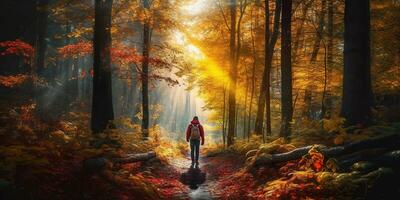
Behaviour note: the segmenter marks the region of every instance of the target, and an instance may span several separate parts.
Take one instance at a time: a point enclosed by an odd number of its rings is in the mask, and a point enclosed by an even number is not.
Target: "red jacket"
[[[199,126],[201,141],[202,144],[204,144],[204,131],[202,126],[199,122],[198,120],[192,120],[190,125],[189,123],[186,133],[186,140],[189,141],[191,132],[191,128],[193,124],[198,124]]]

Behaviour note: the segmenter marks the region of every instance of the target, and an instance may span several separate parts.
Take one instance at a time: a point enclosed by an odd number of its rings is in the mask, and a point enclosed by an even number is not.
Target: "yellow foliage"
[[[324,119],[322,120],[323,128],[326,132],[330,133],[335,132],[343,133],[344,131],[343,127],[342,129],[345,120],[346,119],[342,118],[336,117],[338,118]]]

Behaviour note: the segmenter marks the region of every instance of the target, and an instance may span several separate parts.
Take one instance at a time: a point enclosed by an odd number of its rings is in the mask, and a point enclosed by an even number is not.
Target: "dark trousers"
[[[192,163],[194,162],[198,162],[199,156],[200,140],[198,139],[190,139],[190,145],[191,153],[191,157]]]

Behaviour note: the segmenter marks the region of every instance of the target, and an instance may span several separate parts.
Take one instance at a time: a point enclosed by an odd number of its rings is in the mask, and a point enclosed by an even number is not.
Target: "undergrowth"
[[[247,157],[246,161],[240,169],[225,177],[217,184],[217,188],[221,190],[221,199],[234,199],[238,198],[255,199],[364,199],[368,197],[379,198],[387,198],[399,189],[395,183],[399,176],[395,169],[387,166],[376,166],[366,162],[356,162],[349,170],[342,168],[336,159],[327,158],[320,152],[317,144],[324,146],[332,146],[345,144],[378,136],[400,133],[400,123],[375,125],[368,127],[358,126],[343,128],[343,119],[333,119],[319,122],[311,122],[295,129],[289,141],[279,138],[267,138],[267,143],[262,143],[260,136],[252,136],[249,141],[245,140],[238,140],[235,144],[228,148],[217,146],[207,151],[208,155],[231,153]],[[257,168],[252,165],[259,156],[269,156],[273,154],[283,153],[306,145],[316,145],[301,159],[279,164],[262,166]],[[400,155],[399,151],[394,151],[393,156]],[[383,193],[378,191],[389,191]]]
[[[121,157],[128,154],[156,151],[158,160],[152,164],[162,167],[168,164],[169,159],[183,155],[184,143],[172,142],[161,136],[159,127],[152,127],[149,139],[144,141],[139,131],[140,127],[123,118],[113,121],[118,129],[109,129],[100,134],[92,135],[89,129],[89,114],[82,112],[70,112],[63,115],[61,121],[41,122],[35,115],[35,106],[30,104],[10,109],[8,115],[3,115],[1,121],[4,125],[0,130],[0,173],[1,191],[7,191],[0,197],[8,199],[24,199],[28,198],[43,199],[97,198],[101,198],[106,191],[108,197],[118,199],[128,199],[135,198],[129,195],[135,194],[142,199],[152,199],[167,198],[172,195],[170,190],[156,189],[161,185],[170,182],[182,188],[180,184],[170,180],[157,179],[148,167],[150,166],[143,163],[136,163],[119,166],[113,166],[112,170],[108,170],[98,175],[93,175],[82,174],[82,161],[89,158],[102,157],[106,158]]]

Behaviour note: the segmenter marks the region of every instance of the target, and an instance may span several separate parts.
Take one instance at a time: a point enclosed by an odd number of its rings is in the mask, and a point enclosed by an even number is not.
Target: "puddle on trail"
[[[181,198],[186,199],[188,198],[192,200],[205,200],[214,199],[211,194],[210,189],[213,183],[213,180],[210,180],[203,166],[207,164],[205,159],[200,158],[200,167],[191,167],[191,163],[190,159],[186,158],[182,158],[174,161],[172,163],[181,173],[180,181],[188,187],[188,196]]]

